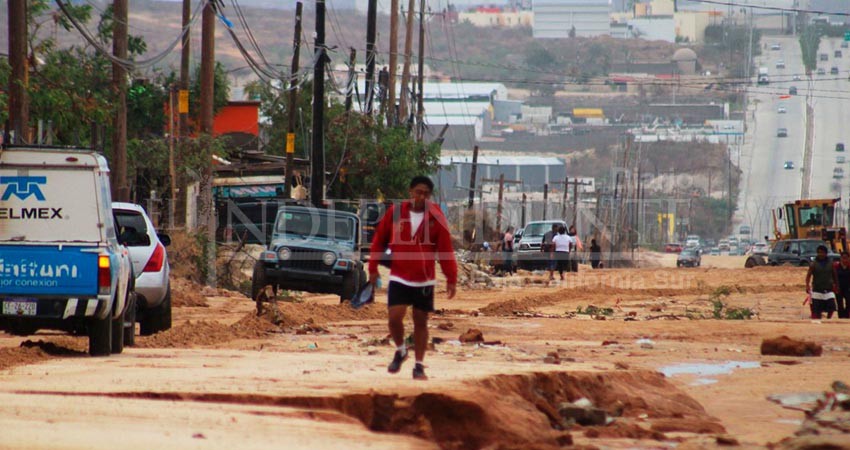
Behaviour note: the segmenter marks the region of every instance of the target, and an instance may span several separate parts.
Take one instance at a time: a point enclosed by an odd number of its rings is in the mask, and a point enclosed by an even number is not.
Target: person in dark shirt
[[[850,310],[847,309],[850,304],[850,252],[842,251],[840,261],[835,263],[833,267],[836,284],[836,298],[838,318],[850,318]]]
[[[601,260],[601,245],[600,247],[595,239],[591,239],[590,254],[591,265],[593,269],[599,269]]]
[[[824,244],[817,247],[817,255],[810,265],[806,277],[806,290],[811,296],[811,319],[821,319],[823,313],[827,313],[827,318],[831,318],[836,309],[835,291],[836,283],[834,269],[827,256],[828,250]]]
[[[551,230],[545,233],[542,239],[540,248],[542,252],[546,253],[548,259],[547,266],[549,273],[549,281],[554,280],[554,272],[558,261],[555,260],[553,239],[558,233],[559,225],[555,222],[552,226]]]

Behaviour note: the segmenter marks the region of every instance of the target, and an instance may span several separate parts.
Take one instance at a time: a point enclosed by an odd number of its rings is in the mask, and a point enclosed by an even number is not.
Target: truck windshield
[[[351,218],[322,213],[300,211],[296,212],[284,210],[279,213],[276,232],[283,234],[293,234],[305,238],[317,237],[319,238],[351,241],[355,239],[355,221]]]
[[[525,238],[542,236],[547,232],[552,230],[552,223],[532,223],[527,226],[524,230],[523,235]]]

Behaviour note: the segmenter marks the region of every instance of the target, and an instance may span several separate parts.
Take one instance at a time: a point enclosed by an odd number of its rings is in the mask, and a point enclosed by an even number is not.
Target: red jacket
[[[439,259],[441,268],[449,284],[457,284],[457,267],[448,222],[437,204],[427,202],[423,220],[416,233],[412,233],[410,210],[412,205],[410,201],[390,206],[377,226],[371,245],[369,268],[370,275],[378,272],[378,263],[388,247],[391,252],[391,264],[390,281],[395,281],[412,286],[426,286],[435,284],[435,261]]]

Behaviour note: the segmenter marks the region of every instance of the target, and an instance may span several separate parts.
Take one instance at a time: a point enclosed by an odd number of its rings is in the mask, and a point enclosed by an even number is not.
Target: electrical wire
[[[68,9],[68,5],[62,0],[55,0],[55,2],[65,16],[80,33],[88,43],[108,59],[128,71],[131,71],[146,68],[155,65],[170,55],[176,46],[182,42],[183,37],[197,21],[200,13],[210,0],[200,0],[195,12],[187,26],[182,28],[176,39],[171,42],[164,51],[150,58],[139,61],[116,57],[112,54],[111,50],[104,48],[101,42],[82,24],[72,15]]]
[[[832,12],[820,10],[797,8],[786,8],[773,6],[749,4],[734,2],[714,0],[688,0],[689,2],[705,4],[709,4],[723,6],[729,6],[746,8],[767,10],[788,12],[814,14],[819,15],[850,16],[850,13],[842,12]]]

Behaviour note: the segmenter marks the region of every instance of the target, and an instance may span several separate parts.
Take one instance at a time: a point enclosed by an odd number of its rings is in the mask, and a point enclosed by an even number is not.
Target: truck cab
[[[125,342],[133,342],[135,299],[133,288],[132,266],[127,248],[118,243],[110,193],[109,170],[104,157],[92,151],[49,148],[16,148],[0,149],[0,304],[0,329],[18,335],[30,335],[42,328],[89,334],[89,354],[102,356],[122,352]]]
[[[267,287],[316,293],[327,293],[340,295],[341,301],[352,299],[357,291],[367,280],[361,256],[360,241],[361,237],[359,216],[353,213],[312,207],[283,205],[278,210],[270,243],[255,265],[252,280],[252,298],[259,303],[264,300],[263,293]]]

